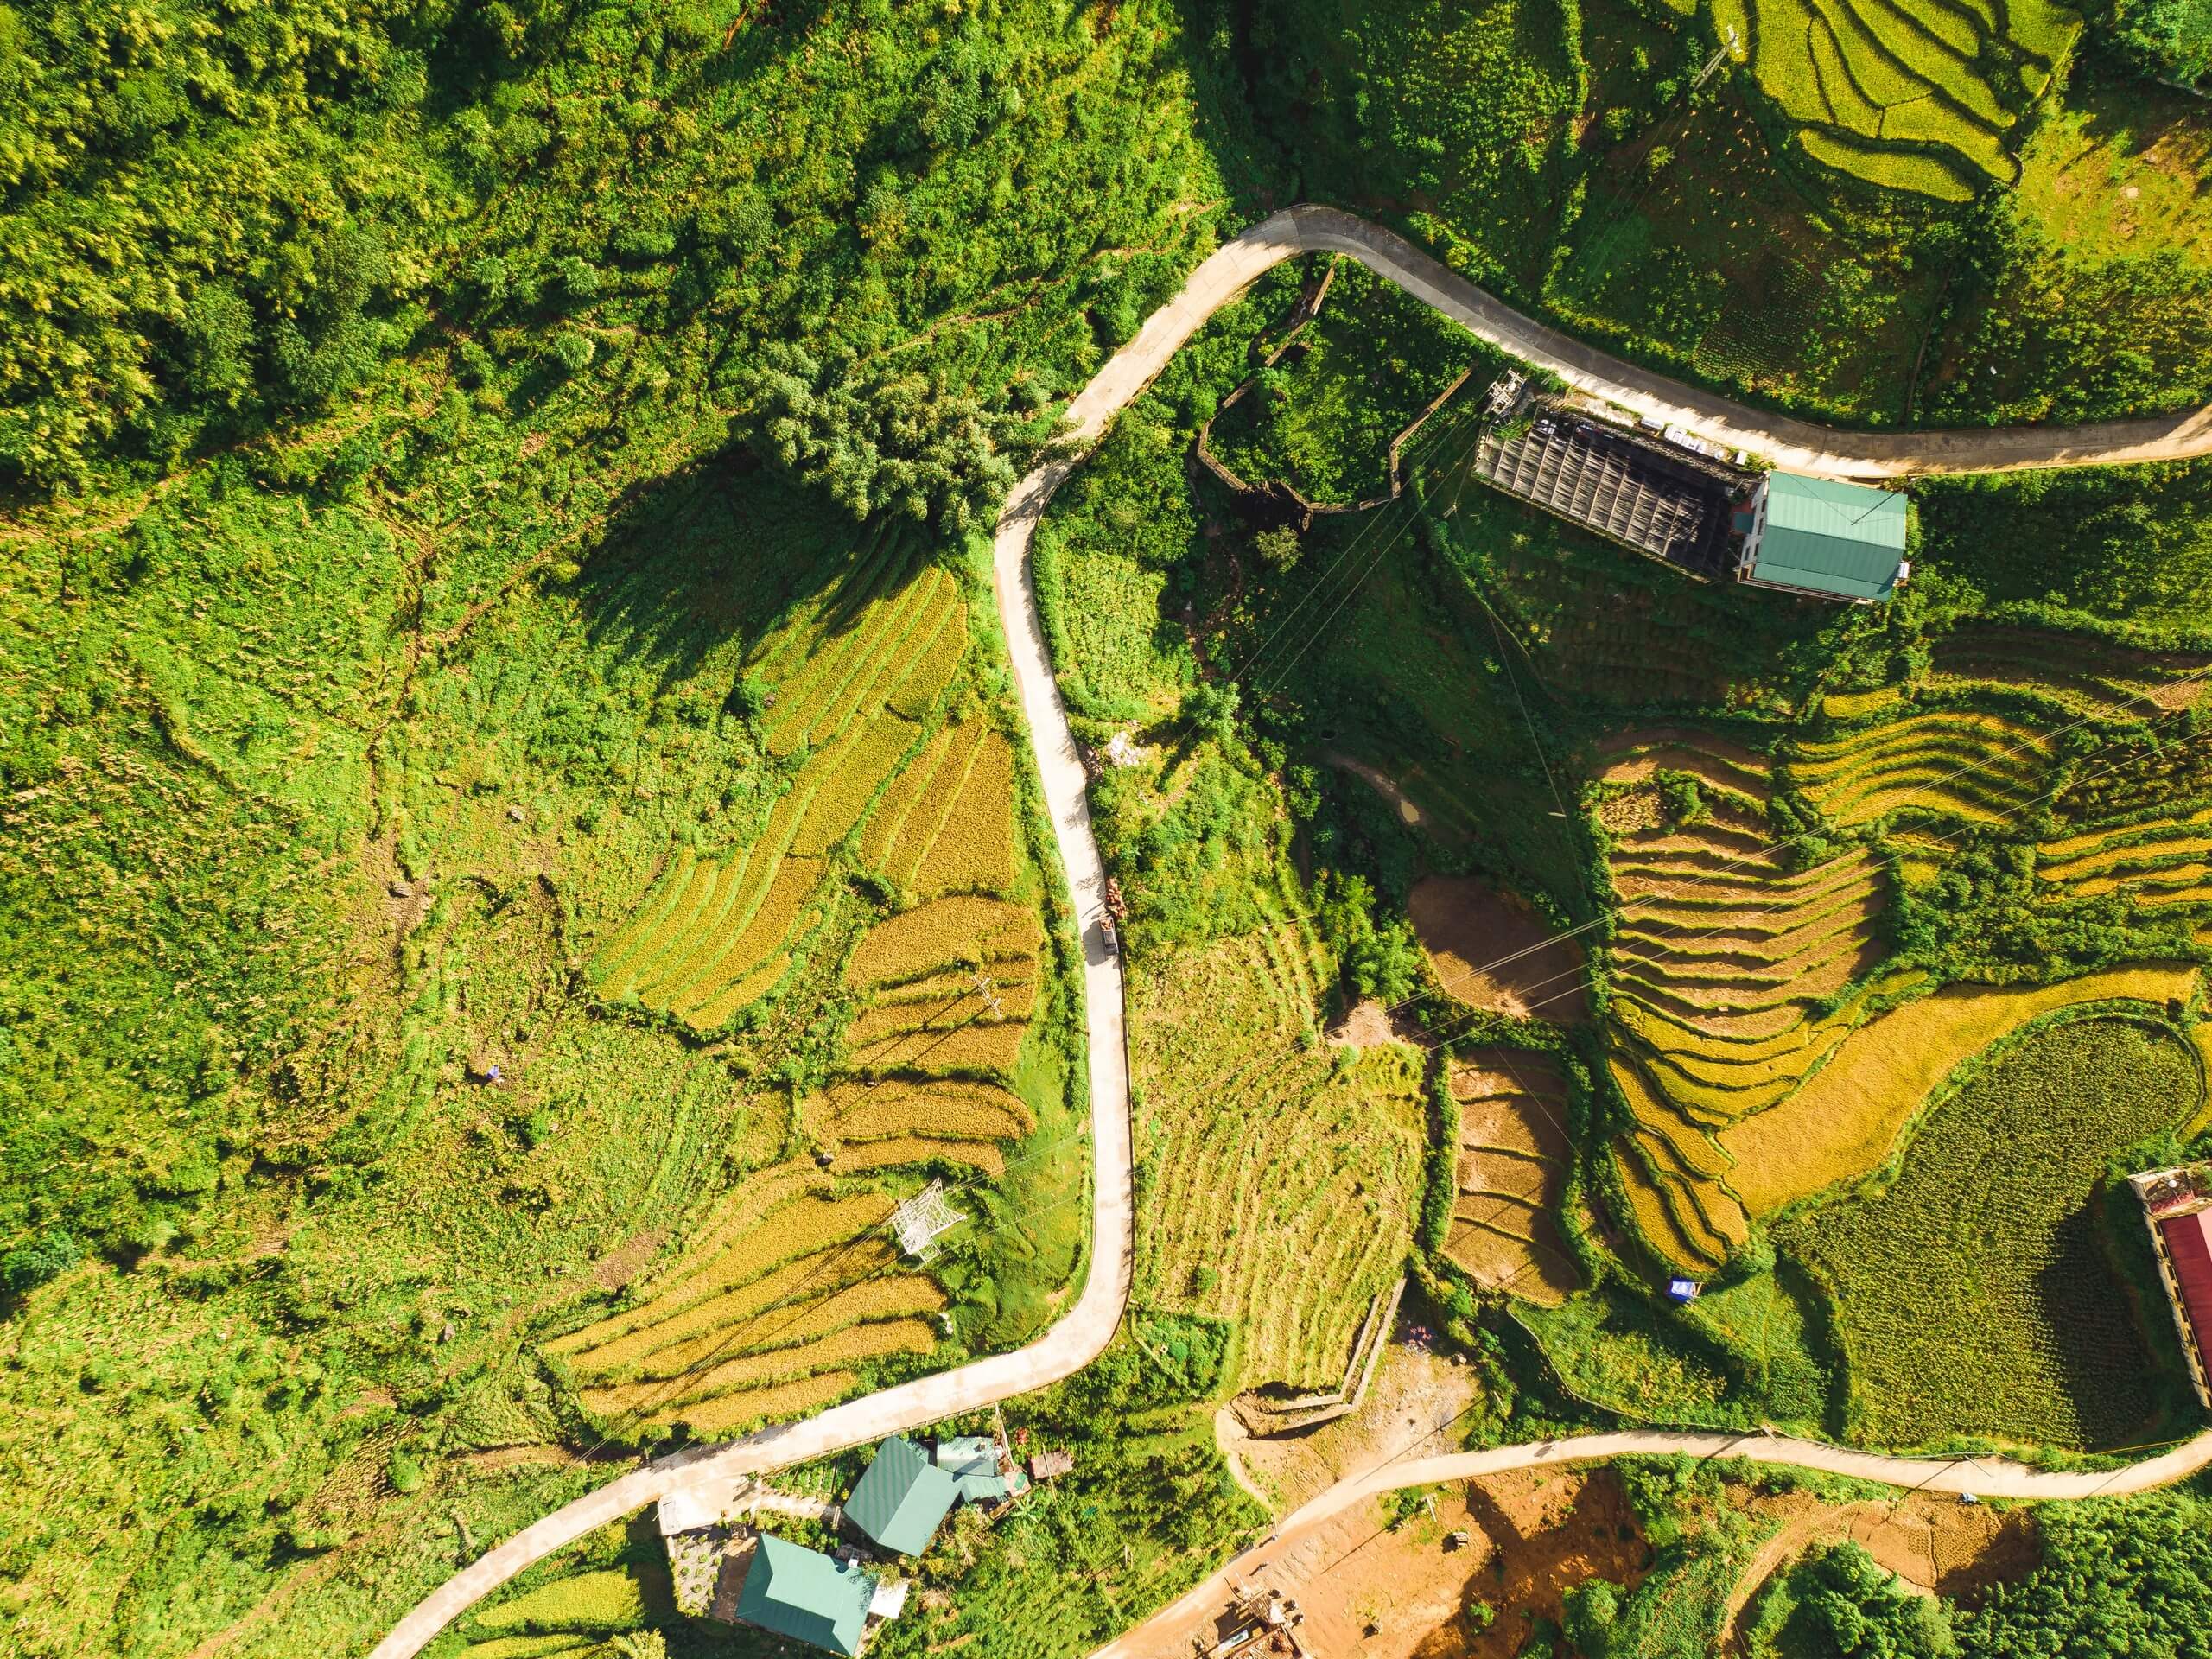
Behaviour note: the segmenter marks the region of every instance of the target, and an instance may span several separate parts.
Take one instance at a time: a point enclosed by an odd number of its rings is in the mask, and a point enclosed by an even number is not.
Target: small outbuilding
[[[1768,474],[1750,501],[1737,509],[1737,526],[1742,535],[1737,574],[1748,583],[1830,599],[1864,603],[1888,599],[1910,572],[1905,556],[1910,520],[1909,499],[1898,493],[1842,481],[1777,472]]]

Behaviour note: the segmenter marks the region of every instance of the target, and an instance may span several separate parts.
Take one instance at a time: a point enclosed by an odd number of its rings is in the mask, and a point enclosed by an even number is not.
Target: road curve
[[[1538,1466],[1592,1462],[1630,1455],[1687,1455],[1701,1458],[1738,1458],[1762,1464],[1809,1469],[1916,1490],[2032,1500],[2063,1499],[2142,1492],[2185,1478],[2212,1464],[2212,1429],[2203,1432],[2158,1458],[2105,1471],[2049,1471],[1999,1459],[1893,1458],[1777,1434],[1645,1430],[1594,1434],[1410,1460],[1392,1460],[1331,1486],[1281,1520],[1265,1541],[1243,1553],[1179,1599],[1091,1655],[1090,1659],[1135,1659],[1185,1647],[1179,1639],[1186,1628],[1224,1605],[1232,1580],[1248,1585],[1306,1534],[1355,1504],[1395,1490],[1445,1484]]]
[[[1224,279],[1240,286],[1280,260],[1308,251],[1342,252],[1513,356],[1558,373],[1573,387],[1645,416],[1672,423],[1732,449],[1744,449],[1790,472],[1857,479],[2175,460],[2212,454],[2212,405],[2175,416],[2081,425],[1861,432],[1840,430],[1751,408],[1627,362],[1528,318],[1395,234],[1340,209],[1301,204],[1282,210],[1231,240],[1197,270],[1177,307],[1220,265]]]
[[[1029,574],[1028,547],[1044,509],[1080,455],[1033,470],[1011,493],[995,530],[994,586],[1010,659],[1084,947],[1093,1173],[1091,1245],[1087,1281],[1077,1304],[1048,1332],[1023,1349],[908,1382],[731,1443],[686,1448],[596,1489],[495,1546],[409,1611],[372,1649],[369,1659],[411,1659],[456,1615],[540,1559],[682,1486],[779,1469],[1036,1389],[1079,1370],[1109,1342],[1128,1296],[1134,1233],[1128,1088],[1121,966],[1103,955],[1097,931],[1105,876],[1090,827],[1084,772],[1053,676]],[[1578,388],[1802,472],[1856,477],[2169,459],[2212,452],[2212,408],[2182,417],[2086,427],[1882,434],[1846,434],[1757,411],[1636,367],[1527,319],[1391,232],[1338,209],[1303,204],[1276,213],[1219,247],[1068,405],[1068,432],[1079,449],[1094,442],[1210,315],[1274,265],[1305,251],[1342,251],[1513,355],[1554,371]],[[1456,1465],[1410,1478],[1422,1483],[1541,1463],[1658,1450],[1708,1451],[1726,1437],[1624,1434],[1467,1455],[1501,1461],[1477,1467],[1460,1458],[1399,1466],[1398,1472]],[[1778,1440],[1744,1454],[1908,1483],[1930,1465]],[[1314,1502],[1357,1502],[1356,1481],[1332,1489]],[[2212,1459],[2212,1440],[2198,1440],[2192,1470]],[[2062,1482],[2075,1478],[2019,1471],[2024,1478]],[[2054,1487],[2014,1496],[2071,1496]],[[2161,1468],[2174,1454],[2126,1473]],[[2151,1485],[2189,1470],[2143,1479]]]

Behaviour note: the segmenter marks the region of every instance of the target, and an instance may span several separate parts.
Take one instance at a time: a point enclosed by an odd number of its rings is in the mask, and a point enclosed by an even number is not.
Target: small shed
[[[900,1554],[918,1554],[925,1550],[944,1516],[963,1495],[959,1478],[934,1464],[924,1451],[901,1435],[886,1440],[842,1509],[846,1519],[873,1543]]]
[[[1058,1449],[1034,1453],[1029,1459],[1029,1471],[1034,1480],[1042,1481],[1054,1478],[1071,1471],[1074,1466],[1074,1458],[1071,1450]]]
[[[1748,583],[1859,603],[1886,599],[1910,574],[1905,555],[1910,519],[1908,499],[1901,493],[1863,485],[1778,472],[1769,474],[1751,508],[1738,570]]]
[[[736,1617],[744,1623],[834,1652],[852,1656],[859,1654],[878,1588],[876,1577],[856,1565],[841,1564],[828,1556],[766,1534],[760,1535],[736,1601]]]

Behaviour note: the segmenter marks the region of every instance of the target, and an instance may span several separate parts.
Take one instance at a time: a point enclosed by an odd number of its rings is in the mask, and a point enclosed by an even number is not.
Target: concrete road
[[[1385,1463],[1327,1489],[1284,1518],[1268,1537],[1144,1623],[1095,1651],[1090,1659],[1155,1659],[1189,1652],[1189,1639],[1227,1604],[1232,1578],[1241,1586],[1266,1581],[1266,1567],[1349,1508],[1391,1491],[1455,1482],[1536,1466],[1592,1462],[1636,1454],[1745,1459],[1757,1463],[1811,1469],[1915,1490],[2024,1499],[2063,1499],[2140,1492],[2182,1479],[2212,1464],[2212,1430],[2200,1434],[2158,1458],[2103,1472],[2045,1471],[2002,1459],[1894,1458],[1764,1433],[1625,1431]]]
[[[729,1444],[686,1449],[599,1488],[496,1546],[409,1612],[373,1649],[370,1659],[410,1659],[457,1614],[540,1559],[684,1484],[775,1470],[1042,1388],[1081,1369],[1109,1342],[1128,1295],[1133,1245],[1131,1149],[1122,974],[1099,936],[1105,877],[1090,827],[1083,770],[1049,662],[1027,560],[1031,539],[1048,499],[1078,463],[1071,459],[1039,467],[1013,490],[995,528],[994,583],[1013,669],[1084,949],[1094,1184],[1089,1274],[1079,1300],[1046,1335],[1021,1350],[906,1383]],[[1526,319],[1394,234],[1337,209],[1300,205],[1274,215],[1217,249],[1072,400],[1066,415],[1074,438],[1090,444],[1213,312],[1280,261],[1309,251],[1341,251],[1506,351],[1560,373],[1577,388],[1802,472],[1853,477],[2150,460],[2212,453],[2212,409],[2179,418],[2082,428],[1879,434],[1845,434],[1756,411],[1633,366]],[[1716,1437],[1627,1435],[1576,1440],[1470,1456],[1505,1461],[1433,1473],[1430,1465],[1394,1465],[1402,1484],[1630,1451],[1709,1450]],[[1891,1471],[1867,1478],[1913,1482],[1923,1467],[1801,1442],[1766,1442],[1759,1456],[1855,1474],[1853,1459]],[[2020,1496],[2071,1496],[2077,1478],[2018,1471],[2034,1491],[1985,1484],[1976,1490]],[[2157,1473],[2171,1454],[2105,1488],[2125,1491],[2179,1476]],[[1314,1501],[1351,1503],[1377,1490],[1348,1481]],[[2212,1459],[2212,1441],[2192,1442],[2193,1469]],[[1780,1445],[1803,1455],[1774,1458]]]
[[[1304,204],[1279,212],[1228,244],[1195,272],[1190,287],[1165,309],[1180,307],[1218,263],[1221,281],[1241,287],[1268,265],[1305,251],[1343,252],[1503,350],[1560,375],[1571,386],[1645,416],[1679,424],[1730,449],[1745,449],[1785,470],[1825,476],[1862,479],[2181,459],[2212,454],[2212,405],[2177,416],[2094,424],[1861,433],[1840,430],[1751,408],[1626,362],[1525,317],[1394,233],[1338,209]]]

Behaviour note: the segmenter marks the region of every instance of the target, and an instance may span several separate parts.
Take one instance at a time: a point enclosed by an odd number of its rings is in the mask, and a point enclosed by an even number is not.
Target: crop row
[[[1014,880],[1012,751],[1005,737],[979,719],[945,726],[893,785],[863,837],[862,855],[903,889],[925,896],[957,890],[1007,891]]]
[[[1461,1114],[1454,1218],[1443,1252],[1478,1283],[1538,1302],[1555,1302],[1580,1287],[1580,1274],[1560,1231],[1557,1217],[1572,1152],[1566,1131],[1566,1088],[1555,1063],[1539,1054],[1497,1051],[1470,1055],[1452,1073],[1452,1088]]]
[[[950,964],[976,967],[998,961],[1033,959],[1042,943],[1042,930],[1035,913],[1026,906],[986,896],[958,894],[941,898],[896,915],[872,930],[855,951],[847,975],[849,983],[858,988],[899,985],[944,971]]]
[[[1946,635],[1933,647],[1932,665],[1938,675],[1958,680],[2033,688],[2096,709],[2145,715],[2188,706],[2202,692],[2201,677],[2212,662],[2202,653],[2145,652],[2089,636],[2026,629],[1968,628]]]
[[[1416,1056],[1395,1045],[1363,1052],[1341,1071],[1300,1044],[1312,1020],[1310,941],[1294,922],[1259,933],[1232,937],[1173,956],[1132,985],[1135,1046],[1141,1103],[1138,1134],[1148,1188],[1141,1212],[1140,1271],[1148,1295],[1240,1320],[1246,1329],[1246,1378],[1306,1386],[1338,1381],[1361,1311],[1409,1245],[1426,1122]]]
[[[2013,111],[2040,92],[2080,27],[2079,17],[2044,0],[2022,0],[2007,6],[1956,0],[1716,0],[1713,20],[1720,36],[1748,42],[1752,78],[1794,124],[1808,154],[1822,163],[1877,185],[1951,200],[1967,200],[1984,179],[2010,180],[2016,172],[2005,143],[2017,124]],[[2015,74],[2006,41],[2031,60]]]
[[[835,619],[817,619],[805,630],[806,652],[800,662],[779,645],[755,660],[753,670],[770,680],[775,701],[764,720],[770,752],[782,757],[806,746],[818,747],[886,708],[911,720],[923,717],[956,673],[966,647],[964,612],[954,579],[933,565],[888,597],[873,600],[851,625],[825,633],[817,630],[825,624],[835,628]]]
[[[1985,822],[2000,822],[2043,793],[2051,749],[2047,736],[1995,715],[1941,710],[1911,716],[1837,740],[1802,744],[1789,767],[1790,776],[1826,813],[1845,826],[1874,821],[1900,809],[1915,808]]]

